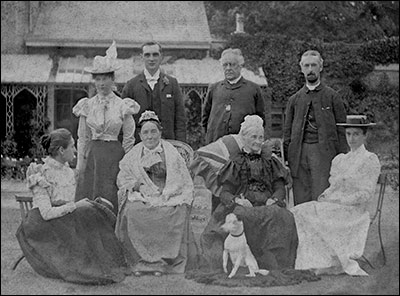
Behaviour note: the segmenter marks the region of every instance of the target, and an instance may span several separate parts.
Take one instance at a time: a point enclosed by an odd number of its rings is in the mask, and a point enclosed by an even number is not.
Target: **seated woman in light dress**
[[[189,221],[190,208],[193,198],[193,182],[184,160],[174,146],[161,138],[162,127],[156,114],[152,111],[144,111],[138,121],[139,134],[142,141],[126,154],[120,163],[120,171],[117,178],[119,202],[119,209],[116,228],[116,233],[125,248],[127,261],[134,275],[139,276],[145,272],[159,276],[165,273],[183,273],[194,265],[197,253],[194,237]]]
[[[58,129],[42,137],[42,146],[50,154],[41,165],[32,163],[27,169],[27,178],[28,186],[33,195],[33,208],[18,229],[16,235],[21,248],[28,262],[36,272],[45,277],[62,279],[66,281],[83,284],[108,284],[121,281],[125,278],[126,266],[123,250],[114,232],[116,217],[112,210],[112,205],[106,200],[100,197],[95,201],[84,199],[74,203],[76,185],[74,171],[70,168],[68,163],[74,159],[76,151],[71,133],[65,129]]]
[[[338,124],[345,127],[347,143],[350,147],[351,151],[345,154],[339,154],[333,159],[329,179],[330,186],[318,197],[318,201],[308,202],[294,207],[289,210],[294,214],[298,232],[299,240],[295,269],[312,269],[319,274],[334,274],[345,273],[356,276],[367,275],[365,271],[361,269],[355,259],[360,258],[363,254],[370,222],[370,217],[366,208],[369,201],[375,194],[375,189],[380,172],[380,165],[377,155],[366,150],[364,145],[367,135],[367,129],[375,124],[368,122],[366,116],[360,115],[348,115],[346,123]]]

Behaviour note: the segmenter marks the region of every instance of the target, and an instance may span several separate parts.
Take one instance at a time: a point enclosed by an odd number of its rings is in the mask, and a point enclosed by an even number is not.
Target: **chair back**
[[[33,205],[32,200],[32,196],[16,195],[15,196],[16,201],[19,203],[20,208],[20,212],[22,221],[24,221],[26,218],[29,211],[30,210],[32,209]]]
[[[166,140],[173,145],[178,151],[185,161],[187,167],[189,168],[190,165],[193,159],[194,153],[194,152],[190,145],[181,141],[169,139]]]

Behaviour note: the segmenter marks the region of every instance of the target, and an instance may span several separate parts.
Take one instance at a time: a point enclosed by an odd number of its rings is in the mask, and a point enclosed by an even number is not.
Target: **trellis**
[[[6,136],[12,136],[14,132],[14,99],[21,91],[26,90],[30,92],[36,99],[36,117],[35,119],[40,129],[44,129],[45,125],[46,107],[46,100],[48,92],[48,85],[20,84],[1,84],[1,94],[5,97],[6,101]]]

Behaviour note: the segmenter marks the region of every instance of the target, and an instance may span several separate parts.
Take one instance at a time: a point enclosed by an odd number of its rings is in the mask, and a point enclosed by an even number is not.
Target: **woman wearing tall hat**
[[[381,167],[377,155],[366,150],[364,144],[367,137],[367,130],[376,124],[368,122],[367,117],[362,115],[348,115],[346,123],[336,124],[345,127],[347,142],[350,148],[350,152],[337,155],[332,161],[329,180],[330,186],[319,196],[317,201],[312,201],[298,205],[290,209],[294,215],[298,233],[299,240],[295,269],[311,269],[320,274],[334,274],[345,273],[356,276],[363,276],[368,275],[359,265],[356,260],[360,258],[363,254],[370,223],[370,216],[367,210],[368,201],[374,196],[375,190]]]
[[[115,77],[114,73],[118,69],[116,44],[115,40],[106,52],[106,56],[95,56],[92,67],[88,67],[84,70],[91,73],[97,94],[90,98],[85,97],[79,100],[72,111],[75,116],[79,117],[78,136],[78,158],[77,162],[78,180],[75,201],[85,198],[94,199],[100,196],[109,201],[113,208],[114,213],[118,213],[118,204],[116,179],[119,171],[119,162],[122,158],[135,144],[135,123],[132,115],[137,113],[141,107],[132,99],[128,98],[122,99],[113,92]],[[123,135],[122,144],[118,139],[121,130]]]

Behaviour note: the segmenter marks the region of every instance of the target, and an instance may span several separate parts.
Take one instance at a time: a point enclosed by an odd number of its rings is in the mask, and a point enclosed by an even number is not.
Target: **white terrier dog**
[[[255,273],[259,273],[263,275],[267,275],[270,271],[263,269],[259,269],[257,262],[249,247],[245,236],[244,231],[243,221],[239,221],[234,213],[229,213],[225,219],[225,223],[221,226],[224,231],[229,232],[229,234],[224,243],[223,260],[223,268],[225,273],[228,273],[227,268],[228,257],[230,257],[233,267],[228,277],[231,278],[235,275],[237,271],[240,266],[247,266],[250,272],[245,276],[251,277],[255,277]]]

